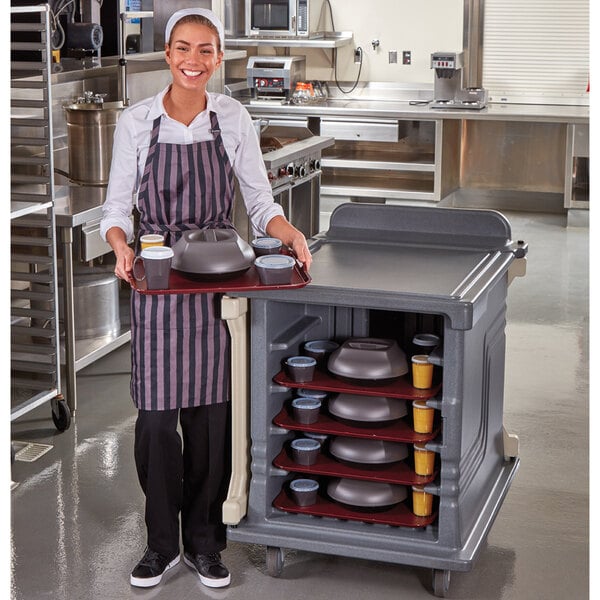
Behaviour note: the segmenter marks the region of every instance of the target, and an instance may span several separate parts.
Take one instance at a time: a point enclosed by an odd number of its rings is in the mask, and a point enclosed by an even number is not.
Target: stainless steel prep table
[[[107,190],[100,186],[55,186],[55,219],[59,237],[58,242],[62,251],[63,279],[64,339],[64,361],[66,373],[65,395],[70,410],[74,415],[77,405],[77,395],[76,376],[77,372],[130,340],[129,322],[124,321],[118,335],[76,340],[74,316],[74,292],[73,253],[74,231],[100,219],[102,215],[102,206]],[[106,244],[105,252],[111,252],[110,247]]]
[[[569,218],[585,219],[589,203],[589,181],[580,177],[586,173],[589,152],[589,106],[490,104],[482,110],[431,109],[426,105],[431,92],[426,89],[370,84],[343,98],[333,87],[329,100],[311,105],[277,105],[266,102],[248,104],[247,108],[253,117],[267,119],[306,119],[315,134],[334,136],[336,145],[323,154],[323,195],[405,203],[409,201],[442,202],[454,206],[560,212],[567,210]]]
[[[286,116],[350,116],[376,118],[419,119],[450,119],[459,120],[466,119],[480,121],[498,120],[503,121],[520,121],[544,123],[566,123],[589,124],[589,106],[532,105],[522,104],[490,104],[482,110],[430,109],[424,105],[411,105],[405,91],[403,97],[398,99],[354,98],[333,97],[323,102],[310,105],[283,105],[275,103],[245,104],[250,113],[276,117]],[[415,91],[414,100],[422,101],[421,92]]]

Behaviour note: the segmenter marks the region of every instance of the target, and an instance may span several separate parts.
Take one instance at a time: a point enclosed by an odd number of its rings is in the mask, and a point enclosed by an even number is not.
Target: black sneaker
[[[200,554],[193,555],[186,552],[184,554],[184,562],[196,571],[202,583],[208,587],[217,588],[224,587],[230,584],[230,573],[221,560],[220,553]]]
[[[130,582],[132,586],[141,587],[152,587],[160,583],[164,573],[179,563],[180,559],[179,553],[174,557],[170,559],[148,548],[147,548],[144,555],[131,573]]]

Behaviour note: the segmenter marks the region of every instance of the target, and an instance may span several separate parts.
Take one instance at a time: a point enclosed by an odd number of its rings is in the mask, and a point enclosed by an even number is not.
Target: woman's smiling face
[[[222,62],[223,52],[218,51],[219,39],[215,31],[208,26],[196,23],[184,23],[176,26],[172,32],[170,44],[165,44],[165,58],[170,67],[173,80],[173,85],[190,91],[197,90],[204,90],[209,80]]]

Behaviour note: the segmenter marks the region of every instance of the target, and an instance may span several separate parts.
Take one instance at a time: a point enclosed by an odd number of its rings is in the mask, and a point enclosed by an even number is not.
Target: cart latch
[[[514,254],[516,258],[524,258],[528,251],[528,245],[524,240],[520,240],[510,243],[509,247]]]
[[[503,425],[503,435],[504,457],[506,461],[508,461],[517,457],[519,452],[519,439],[517,435],[508,433],[505,427]]]

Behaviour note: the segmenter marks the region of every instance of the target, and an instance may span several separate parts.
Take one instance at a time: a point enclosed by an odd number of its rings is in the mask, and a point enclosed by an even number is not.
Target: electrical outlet
[[[388,56],[389,64],[394,64],[398,62],[398,58],[397,51],[389,51]]]
[[[359,65],[362,61],[362,48],[358,47],[354,50],[354,63]]]
[[[411,65],[411,51],[403,51],[402,54],[402,64],[405,65]]]

